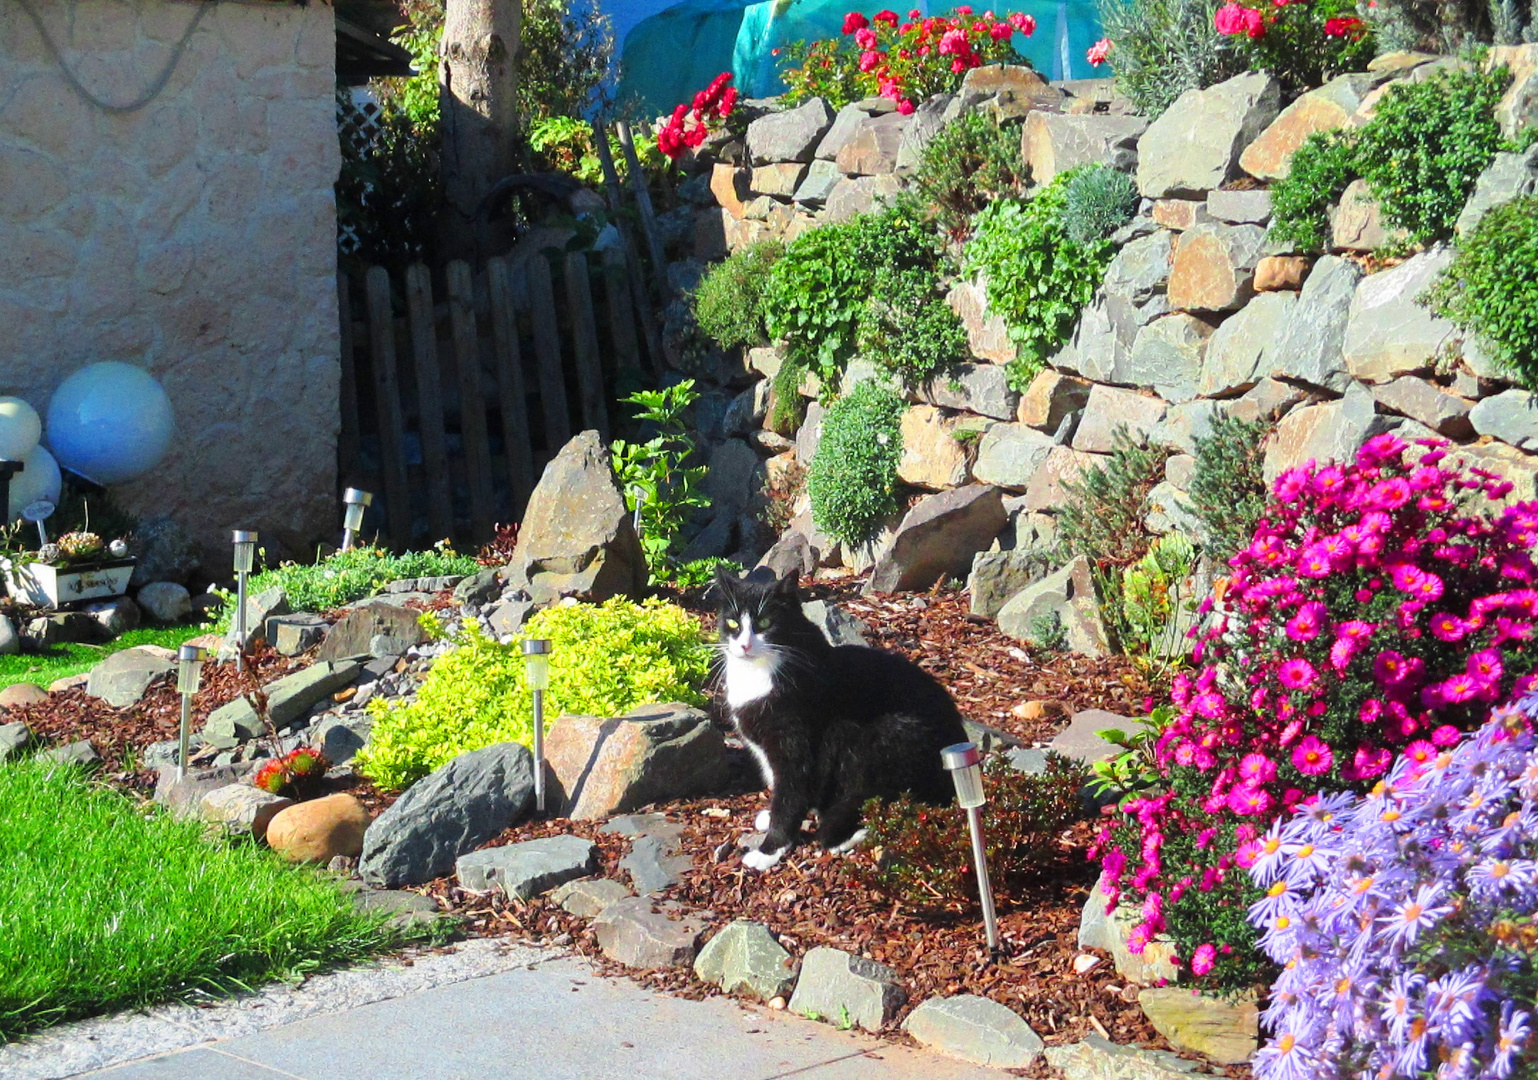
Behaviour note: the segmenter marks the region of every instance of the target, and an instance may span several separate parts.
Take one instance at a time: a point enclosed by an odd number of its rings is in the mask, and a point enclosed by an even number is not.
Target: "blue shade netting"
[[[842,36],[844,15],[854,9],[872,15],[884,5],[870,6],[848,0],[685,0],[638,22],[623,41],[619,90],[622,102],[635,103],[644,116],[669,114],[676,104],[687,103],[719,73],[730,70],[744,97],[770,97],[784,91],[775,51],[795,42]],[[1105,73],[1090,67],[1085,52],[1102,34],[1093,0],[1022,0],[990,8],[1000,17],[1016,11],[1033,16],[1038,26],[1031,38],[1017,33],[1011,41],[1018,53],[1051,79],[1088,78]],[[948,14],[953,7],[908,3],[892,6],[904,17],[915,7],[927,14]],[[979,12],[988,4],[973,4]]]

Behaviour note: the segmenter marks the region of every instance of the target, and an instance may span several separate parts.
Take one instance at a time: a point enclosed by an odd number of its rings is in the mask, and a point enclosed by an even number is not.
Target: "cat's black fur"
[[[732,636],[727,621],[748,614],[766,641],[782,650],[769,694],[727,712],[741,736],[766,757],[773,771],[769,826],[759,850],[771,856],[794,845],[807,810],[817,810],[816,841],[829,848],[845,843],[859,829],[862,803],[873,797],[892,798],[905,793],[925,802],[944,805],[954,797],[952,782],[942,766],[940,750],[967,738],[960,713],[945,688],[916,665],[897,654],[866,646],[832,646],[802,611],[794,573],[777,582],[762,569],[745,579],[718,572],[719,626],[724,649]]]

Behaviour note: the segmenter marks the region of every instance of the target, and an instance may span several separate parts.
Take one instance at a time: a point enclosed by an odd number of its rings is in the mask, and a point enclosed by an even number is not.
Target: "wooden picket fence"
[[[470,546],[489,540],[495,522],[517,521],[545,462],[578,430],[593,428],[610,435],[615,381],[658,369],[654,329],[647,322],[648,290],[636,287],[633,257],[617,246],[605,252],[489,259],[477,274],[463,261],[449,263],[437,277],[420,263],[395,276],[373,265],[356,279],[339,273],[342,371],[339,465],[341,483],[377,493],[364,531],[393,548],[420,547],[448,537]]]

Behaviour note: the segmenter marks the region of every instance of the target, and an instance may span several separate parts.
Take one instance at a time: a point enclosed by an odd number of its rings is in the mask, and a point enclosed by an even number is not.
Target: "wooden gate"
[[[339,273],[342,373],[339,467],[342,484],[373,491],[377,497],[364,531],[396,549],[419,548],[448,537],[469,548],[491,539],[494,522],[517,521],[543,466],[576,431],[592,428],[610,436],[616,388],[635,384],[643,372],[642,341],[650,338],[636,310],[634,285],[620,247],[601,254],[529,255],[517,262],[494,257],[476,274],[466,262],[452,262],[437,276],[418,263],[398,277],[375,265],[357,278]],[[645,356],[646,367],[655,372],[659,357]]]

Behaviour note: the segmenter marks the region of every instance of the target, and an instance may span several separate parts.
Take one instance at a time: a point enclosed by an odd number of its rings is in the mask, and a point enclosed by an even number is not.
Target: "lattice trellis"
[[[382,107],[368,87],[355,87],[344,90],[339,89],[336,98],[336,123],[344,157],[360,158],[373,147],[381,132]],[[355,222],[341,221],[338,228],[338,252],[343,255],[356,254],[362,247]]]

